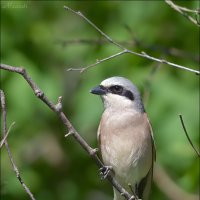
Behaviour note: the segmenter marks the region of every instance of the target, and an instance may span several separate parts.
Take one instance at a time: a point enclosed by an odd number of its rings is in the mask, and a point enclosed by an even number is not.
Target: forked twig
[[[165,0],[166,3],[172,8],[178,12],[187,19],[191,22],[198,26],[199,28],[200,26],[200,25],[197,20],[192,17],[191,16],[187,14],[187,12],[194,13],[197,15],[199,14],[199,11],[197,10],[193,10],[183,7],[179,6],[174,3],[172,2],[174,1],[169,0]]]
[[[93,67],[109,59],[111,59],[117,56],[124,55],[122,54],[128,53],[145,58],[151,60],[161,63],[169,65],[169,66],[177,68],[195,73],[198,75],[200,75],[200,71],[193,69],[180,65],[170,62],[166,60],[161,59],[151,56],[144,52],[138,53],[130,50],[121,45],[115,41],[101,30],[93,23],[79,11],[76,11],[71,8],[67,6],[64,6],[64,10],[68,10],[75,14],[79,16],[83,19],[88,23],[111,43],[113,44],[122,50],[122,51],[117,54],[119,55],[114,54],[113,56],[107,57],[97,61],[97,62],[86,67],[80,68],[75,68],[74,70],[82,72],[91,67]],[[70,68],[69,71],[72,71],[73,69],[74,68]]]

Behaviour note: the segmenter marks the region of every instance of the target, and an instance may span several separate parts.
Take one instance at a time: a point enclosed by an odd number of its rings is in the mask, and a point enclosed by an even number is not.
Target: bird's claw
[[[102,179],[106,179],[108,175],[112,169],[112,166],[104,166],[99,169],[100,171],[101,180]]]

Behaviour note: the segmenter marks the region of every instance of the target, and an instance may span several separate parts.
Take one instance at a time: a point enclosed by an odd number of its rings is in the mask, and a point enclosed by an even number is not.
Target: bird
[[[149,198],[151,188],[153,172],[153,167],[155,159],[156,153],[152,128],[146,112],[139,92],[136,86],[128,79],[118,76],[114,76],[104,80],[97,86],[90,90],[91,93],[100,96],[103,102],[104,108],[97,132],[99,147],[103,164],[109,168],[110,167],[113,172],[114,176],[120,185],[137,199],[148,200]],[[113,186],[114,196],[114,200],[124,200],[124,197]]]

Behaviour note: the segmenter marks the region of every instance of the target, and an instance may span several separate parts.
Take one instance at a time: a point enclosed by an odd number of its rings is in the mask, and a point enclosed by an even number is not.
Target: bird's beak
[[[99,95],[103,95],[106,94],[106,88],[105,88],[101,86],[98,86],[94,88],[89,91],[93,94]]]

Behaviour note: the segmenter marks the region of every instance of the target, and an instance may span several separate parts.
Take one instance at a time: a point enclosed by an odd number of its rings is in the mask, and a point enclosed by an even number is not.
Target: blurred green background
[[[120,51],[117,47],[108,42],[93,28],[80,17],[63,9],[64,5],[80,11],[99,27],[103,31],[126,47],[138,52],[144,51],[156,57],[165,59],[191,68],[198,69],[199,45],[199,37],[198,28],[181,15],[172,9],[163,1],[8,1],[1,1],[1,63],[17,66],[24,66],[32,78],[51,100],[56,103],[58,96],[63,96],[64,111],[76,129],[92,147],[97,147],[96,134],[99,120],[103,109],[101,101],[98,97],[90,94],[89,90],[108,77],[117,75],[126,77],[132,80],[142,92],[146,109],[153,127],[157,151],[157,161],[167,172],[170,177],[187,193],[198,193],[199,183],[199,159],[189,144],[184,134],[178,115],[182,114],[189,134],[195,146],[199,148],[199,77],[193,73],[181,70],[129,54],[121,56],[103,63],[81,74],[77,71],[67,72],[69,67],[83,67],[91,64],[102,58],[107,57]],[[1,87],[6,95],[8,126],[15,120],[16,123],[9,135],[8,140],[14,158],[24,180],[37,200],[79,200],[112,200],[112,186],[106,181],[100,181],[98,169],[92,160],[72,137],[64,138],[67,131],[57,117],[47,106],[34,96],[33,92],[21,76],[17,74],[1,70]],[[1,198],[5,200],[22,200],[29,199],[13,172],[5,147],[1,151]],[[169,199],[158,189],[157,184],[153,184],[151,200]],[[198,7],[198,1],[176,1],[179,5],[194,9]],[[156,67],[156,72],[151,74]]]

